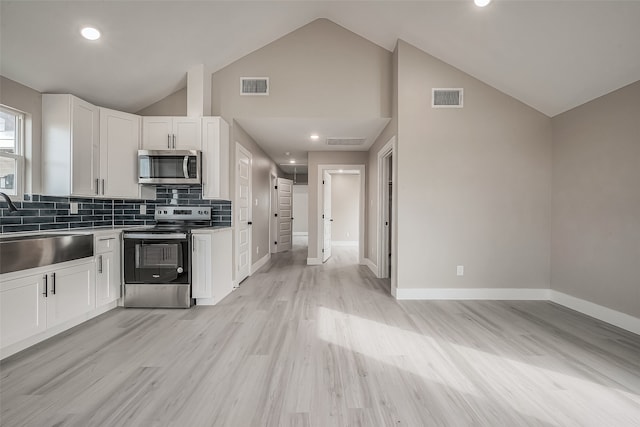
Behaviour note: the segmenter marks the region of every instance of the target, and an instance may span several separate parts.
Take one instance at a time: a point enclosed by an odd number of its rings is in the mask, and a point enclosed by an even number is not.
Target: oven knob
[[[177,269],[177,273],[183,273],[183,271],[184,271],[182,267],[178,267]]]

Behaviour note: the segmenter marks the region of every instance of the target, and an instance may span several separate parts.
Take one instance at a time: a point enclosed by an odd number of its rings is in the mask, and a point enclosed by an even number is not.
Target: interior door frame
[[[275,189],[277,182],[277,175],[271,171],[270,176],[270,189],[269,230],[269,240],[270,238],[269,247],[270,253],[277,253],[277,247],[274,242],[277,241],[277,221],[275,215],[277,211],[278,207],[277,198],[277,190]]]
[[[391,267],[391,294],[395,296],[397,285],[397,150],[396,137],[394,136],[386,143],[378,153],[377,157],[378,173],[378,206],[377,261],[377,278],[384,278],[388,276],[389,267]],[[386,215],[389,210],[388,199],[388,159],[391,155],[392,163],[392,173],[391,180],[393,184],[391,207],[392,218],[389,225],[389,229],[391,232],[391,265],[389,266],[387,262],[389,258],[386,249],[388,246],[388,239],[384,224]]]
[[[329,172],[343,170],[357,170],[360,176],[359,207],[359,226],[358,261],[360,265],[365,265],[365,256],[364,258],[365,248],[364,242],[365,236],[365,208],[366,210],[365,199],[366,169],[365,164],[318,164],[317,195],[317,231],[316,245],[317,255],[316,259],[320,260],[320,265],[322,258],[322,251],[324,231],[324,225],[322,220],[322,216],[324,209],[324,195],[322,183],[325,170]]]
[[[234,158],[235,163],[234,167],[235,171],[235,196],[234,205],[238,207],[239,194],[240,190],[239,183],[239,172],[238,163],[239,153],[241,152],[249,158],[249,188],[248,221],[252,223],[252,210],[253,206],[252,199],[252,177],[253,173],[252,168],[252,153],[239,143],[236,140],[235,159]],[[235,248],[234,252],[235,256],[234,280],[235,286],[239,286],[241,280],[238,278],[238,268],[240,260],[239,254],[240,250],[239,240],[240,234],[240,227],[238,223],[236,214],[234,212],[233,219],[234,219],[233,224],[235,228],[234,238],[235,242]],[[249,225],[248,241],[249,251],[248,261],[249,265],[249,271],[247,277],[251,276],[252,272],[253,249],[252,244],[252,226]]]

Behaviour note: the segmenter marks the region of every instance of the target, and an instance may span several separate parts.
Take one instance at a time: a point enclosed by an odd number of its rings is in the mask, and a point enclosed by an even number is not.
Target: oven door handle
[[[124,233],[123,238],[126,239],[134,239],[157,240],[186,240],[188,236],[184,233],[161,233],[157,234],[149,233]]]

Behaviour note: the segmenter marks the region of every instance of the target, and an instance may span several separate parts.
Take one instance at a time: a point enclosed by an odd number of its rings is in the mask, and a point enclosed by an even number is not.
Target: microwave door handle
[[[189,179],[188,166],[189,160],[189,156],[185,156],[183,162],[183,169],[184,177],[185,179]]]

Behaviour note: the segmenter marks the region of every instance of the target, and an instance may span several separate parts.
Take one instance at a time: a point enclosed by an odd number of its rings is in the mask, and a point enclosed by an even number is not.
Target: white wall
[[[360,176],[353,174],[332,174],[331,202],[332,230],[332,241],[337,244],[344,243],[357,245],[359,238],[359,199],[358,195],[360,191]]]
[[[308,185],[293,185],[293,215],[294,219],[293,224],[293,235],[308,235]]]

